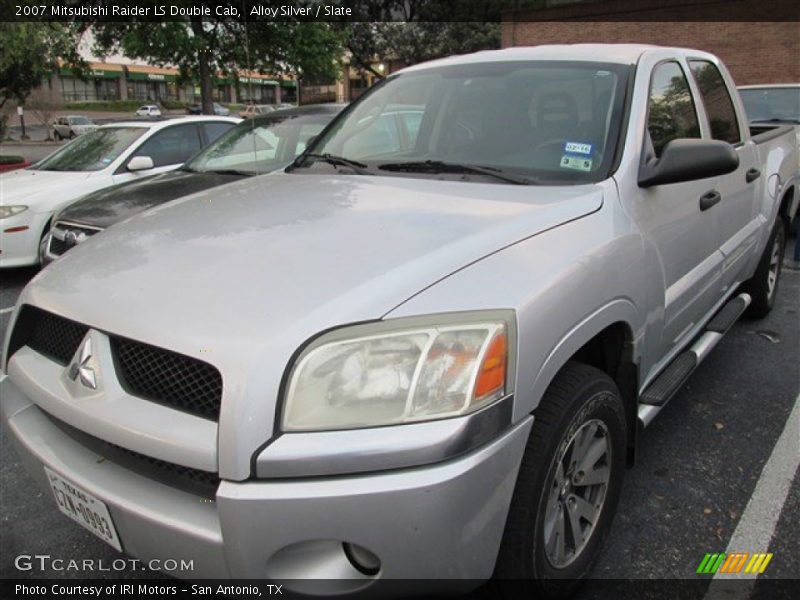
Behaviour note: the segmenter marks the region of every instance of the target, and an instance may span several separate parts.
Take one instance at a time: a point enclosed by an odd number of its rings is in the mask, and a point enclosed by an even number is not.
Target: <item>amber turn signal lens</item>
[[[503,390],[505,383],[507,359],[507,337],[505,331],[499,331],[491,342],[487,352],[482,362],[476,383],[474,397],[480,399],[497,392]]]

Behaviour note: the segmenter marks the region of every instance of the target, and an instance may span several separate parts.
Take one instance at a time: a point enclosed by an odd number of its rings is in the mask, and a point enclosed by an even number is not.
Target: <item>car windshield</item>
[[[90,122],[88,118],[84,117],[73,117],[70,119],[72,124],[81,125],[87,125],[92,123]]]
[[[40,162],[33,168],[37,170],[58,171],[96,171],[104,169],[116,159],[137,139],[146,132],[147,128],[137,127],[112,127],[108,128],[97,129],[79,137],[74,141],[65,146]]]
[[[626,82],[631,67],[617,64],[565,61],[516,61],[469,64],[430,68],[398,74],[377,85],[352,106],[295,166],[306,172],[368,173],[408,177],[456,177],[496,183],[578,183],[603,180],[609,175],[622,119]],[[343,164],[342,159],[350,160],[349,168]]]
[[[276,115],[242,123],[229,131],[187,163],[184,168],[188,170],[201,172],[220,171],[234,171],[249,174],[266,173],[287,165],[299,154],[304,151],[309,140],[321,132],[333,118],[333,114],[297,114],[295,115]]]
[[[745,110],[750,121],[785,121],[800,123],[800,86],[788,88],[756,88],[740,90],[740,94],[745,106]]]

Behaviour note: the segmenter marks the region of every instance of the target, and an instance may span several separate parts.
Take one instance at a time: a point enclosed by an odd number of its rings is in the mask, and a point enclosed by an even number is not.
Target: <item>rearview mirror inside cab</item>
[[[739,164],[739,158],[732,145],[724,141],[692,139],[675,139],[666,144],[659,158],[650,158],[643,163],[639,170],[638,185],[644,188],[658,185],[702,179],[726,174],[736,170]]]

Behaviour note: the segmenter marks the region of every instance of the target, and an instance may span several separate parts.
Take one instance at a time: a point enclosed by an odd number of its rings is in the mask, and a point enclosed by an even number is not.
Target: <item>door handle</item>
[[[716,189],[708,192],[701,197],[699,201],[700,210],[704,211],[709,209],[721,201],[722,197],[720,193]]]
[[[755,168],[752,168],[746,171],[746,183],[750,183],[754,181],[760,177],[761,173],[759,169]]]

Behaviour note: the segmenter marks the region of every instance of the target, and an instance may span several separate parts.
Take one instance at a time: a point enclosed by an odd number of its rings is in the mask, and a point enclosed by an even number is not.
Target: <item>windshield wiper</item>
[[[304,159],[320,160],[332,165],[335,167],[340,166],[350,167],[360,174],[369,174],[369,171],[367,171],[368,165],[348,158],[328,153],[320,154],[310,153],[303,156]]]
[[[201,172],[205,172],[218,174],[229,175],[252,176],[256,174],[256,173],[248,171],[235,169],[212,169],[207,171],[198,171]]]
[[[417,161],[381,164],[378,168],[383,170],[392,171],[439,173],[468,174],[475,174],[490,177],[517,185],[529,185],[533,183],[530,179],[506,173],[501,169],[498,168],[431,160]]]

